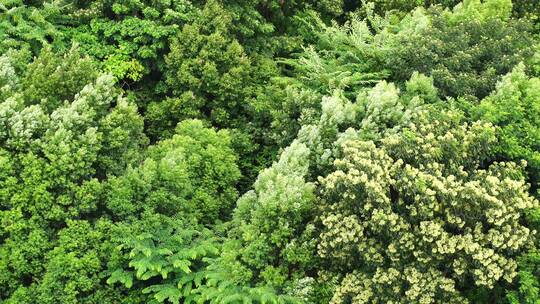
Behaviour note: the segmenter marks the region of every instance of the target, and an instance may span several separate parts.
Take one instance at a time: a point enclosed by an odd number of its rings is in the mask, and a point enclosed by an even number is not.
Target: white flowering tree
[[[506,163],[489,164],[485,162],[496,139],[494,127],[485,123],[463,124],[450,119],[419,125],[412,124],[401,132],[383,137],[380,142],[349,140],[341,144],[343,156],[335,162],[335,171],[321,179],[321,200],[324,210],[320,218],[320,232],[317,250],[324,263],[320,268],[324,276],[338,282],[331,303],[447,303],[467,303],[466,293],[474,288],[491,289],[501,281],[512,282],[517,273],[516,256],[529,245],[534,232],[522,224],[524,211],[537,206],[538,202],[527,193],[528,187],[522,174],[524,164]]]

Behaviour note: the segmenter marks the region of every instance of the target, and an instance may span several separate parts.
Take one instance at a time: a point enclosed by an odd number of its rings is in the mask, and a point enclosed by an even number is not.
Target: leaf
[[[266,292],[261,295],[261,302],[262,304],[273,303],[273,304],[277,303],[276,296],[270,293]]]
[[[173,266],[174,268],[178,268],[186,273],[191,273],[191,269],[188,267],[191,266],[191,262],[187,260],[176,260],[174,261],[173,262]]]
[[[151,270],[150,270],[146,272],[140,276],[140,279],[143,280],[147,280],[156,276],[160,274],[159,273],[155,271]]]
[[[166,285],[160,285],[161,287],[158,292],[154,295],[154,298],[161,302],[163,302],[168,299],[170,302],[175,303],[179,303],[181,295],[181,294],[180,290],[173,285],[168,284]]]
[[[244,297],[242,295],[238,294],[234,294],[229,296],[228,296],[223,299],[221,303],[225,304],[232,303],[238,303],[243,300]]]
[[[192,285],[191,283],[189,284],[184,285],[183,292],[183,296],[186,297],[191,294],[192,289]]]
[[[158,254],[163,255],[172,255],[173,253],[170,249],[166,248],[161,248],[157,250]]]
[[[123,269],[119,269],[119,270],[114,271],[111,275],[107,280],[107,284],[111,285],[117,282],[123,283],[126,288],[131,288],[133,284],[133,276],[131,272],[125,271]]]

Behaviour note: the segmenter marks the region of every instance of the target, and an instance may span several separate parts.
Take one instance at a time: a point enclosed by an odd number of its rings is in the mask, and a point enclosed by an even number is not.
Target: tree
[[[8,304],[33,303],[133,304],[138,303],[337,303],[536,303],[540,298],[539,246],[540,210],[537,197],[540,179],[540,135],[538,14],[537,1],[485,0],[178,0],[5,0],[0,2],[0,265],[0,302]]]
[[[496,90],[489,96],[484,99],[477,108],[473,108],[473,116],[479,118],[499,126],[498,133],[499,143],[496,147],[498,158],[504,160],[526,160],[528,180],[531,184],[531,192],[536,192],[539,187],[540,165],[540,140],[538,136],[540,123],[538,119],[540,106],[537,93],[540,79],[527,76],[524,65],[520,64],[510,73],[504,76],[498,84]],[[519,272],[516,287],[509,291],[507,296],[510,303],[533,303],[540,299],[538,292],[538,255],[537,251],[538,245],[519,258]],[[527,224],[532,227],[538,229],[538,209],[529,213]]]
[[[374,13],[382,16],[395,14],[402,15],[414,10],[419,7],[424,7],[426,8],[433,5],[440,5],[444,7],[452,8],[462,1],[456,0],[415,0],[411,1],[403,0],[365,0],[361,1],[349,1],[347,9],[363,15],[368,15]]]
[[[113,303],[134,303],[138,300],[142,301],[142,295],[131,293],[127,297],[125,290],[105,284],[106,273],[104,271],[105,266],[112,258],[116,246],[110,239],[114,226],[108,220],[100,220],[94,224],[84,220],[67,220],[67,227],[59,231],[56,246],[46,254],[43,276],[38,284],[30,293],[36,294],[36,301],[40,303],[98,303],[102,302]]]
[[[155,81],[153,74],[163,72],[163,58],[167,51],[169,45],[168,40],[180,29],[182,25],[192,20],[192,15],[197,9],[192,1],[104,1],[69,1],[63,7],[64,18],[59,23],[63,25],[63,31],[68,38],[80,44],[83,52],[100,60],[105,70],[111,73],[120,80],[124,80],[131,85],[146,76],[146,81]]]
[[[76,46],[63,56],[55,54],[50,47],[46,46],[41,50],[40,55],[27,66],[25,72],[20,81],[20,85],[24,93],[24,98],[27,104],[41,104],[45,110],[49,113],[61,106],[64,101],[73,98],[83,87],[97,78],[98,74],[97,63],[88,57],[83,57],[79,54],[79,50]]]
[[[226,220],[231,212],[237,193],[235,186],[240,175],[236,162],[237,158],[230,146],[230,140],[227,130],[217,131],[204,127],[202,121],[192,120],[186,120],[179,124],[173,137],[148,148],[144,161],[137,167],[127,170],[124,175],[111,178],[107,186],[106,206],[119,219],[127,219],[145,211],[151,211],[173,217],[181,215],[192,218],[198,223],[210,225],[220,220]]]
[[[254,189],[243,195],[238,201],[232,222],[229,239],[225,243],[221,259],[224,267],[242,284],[258,284],[269,285],[281,291],[314,301],[313,294],[303,295],[307,289],[321,290],[327,287],[306,284],[317,270],[319,259],[316,255],[316,243],[317,231],[313,223],[319,211],[316,196],[317,176],[331,173],[338,143],[350,138],[360,137],[377,138],[386,133],[395,133],[421,113],[425,112],[428,104],[437,100],[437,93],[430,78],[417,74],[408,83],[406,93],[400,96],[399,91],[394,85],[382,82],[365,94],[360,94],[355,105],[338,92],[334,96],[322,98],[321,115],[316,123],[303,125],[297,137],[282,153],[278,161],[269,168],[262,171],[254,184]]]
[[[348,99],[353,100],[361,91],[369,89],[380,80],[385,78],[388,74],[381,68],[383,64],[381,52],[374,44],[375,37],[370,30],[367,22],[356,18],[349,21],[342,25],[335,23],[327,26],[317,15],[311,14],[300,19],[313,37],[313,43],[291,58],[279,60],[287,69],[287,74],[272,79],[271,84],[256,100],[257,107],[265,109],[271,114],[272,137],[280,147],[285,147],[292,142],[303,125],[316,124],[321,117],[321,100],[323,96],[332,95],[337,89]]]
[[[484,165],[490,154],[490,149],[496,141],[495,128],[487,124],[457,125],[439,121],[426,125],[412,125],[401,134],[386,137],[378,144],[368,141],[347,141],[342,144],[343,156],[335,162],[336,170],[321,180],[323,212],[320,218],[321,230],[317,253],[325,260],[321,269],[340,281],[330,303],[341,303],[347,299],[360,303],[393,301],[399,303],[421,302],[430,303],[465,303],[469,293],[476,288],[491,290],[504,280],[510,284],[517,274],[517,254],[529,246],[534,232],[520,222],[528,208],[538,208],[538,202],[529,195],[521,167],[513,163],[495,163],[488,166]],[[474,302],[498,302],[495,292],[486,299],[469,299]]]
[[[480,99],[488,95],[494,88],[501,75],[510,72],[515,65],[533,55],[531,29],[531,24],[524,20],[509,19],[512,7],[511,2],[506,0],[492,0],[484,2],[474,1],[467,1],[450,12],[435,8],[426,11],[419,9],[403,19],[398,27],[399,31],[393,35],[391,30],[380,35],[386,40],[385,46],[391,49],[385,57],[386,63],[385,67],[391,71],[390,79],[397,82],[403,82],[415,71],[432,76],[441,96],[466,96]]]
[[[525,74],[525,65],[521,64],[510,73],[504,76],[497,85],[497,89],[489,96],[482,100],[476,111],[476,117],[500,126],[499,133],[500,142],[496,151],[502,159],[511,160],[519,160],[523,159],[527,161],[527,169],[533,189],[538,189],[540,174],[540,100],[538,93],[540,78],[530,78]]]
[[[61,58],[44,51],[43,58],[36,59],[29,72],[21,77],[11,63],[15,59],[4,57],[1,70],[9,71],[8,96],[0,104],[1,169],[0,220],[3,224],[0,233],[1,274],[0,289],[6,301],[26,303],[51,300],[47,296],[56,278],[62,282],[67,274],[60,271],[57,256],[66,256],[57,247],[63,247],[63,237],[59,239],[60,233],[67,224],[79,225],[73,221],[102,214],[99,203],[103,188],[102,180],[108,175],[121,174],[128,164],[136,160],[139,150],[146,145],[142,119],[134,105],[122,97],[114,88],[114,81],[111,75],[102,75],[76,92],[83,80],[92,75],[92,68],[85,74],[78,69],[92,66],[88,59],[76,57],[75,52]],[[58,290],[56,300],[76,301],[81,292],[96,289],[85,284],[96,281],[82,279],[79,283],[72,282],[74,289]],[[72,82],[64,82],[58,74],[73,76]],[[50,78],[42,77],[49,71],[53,72]],[[47,278],[43,286],[39,285],[40,280]],[[52,264],[45,263],[49,258]]]
[[[231,35],[229,31],[232,20],[230,16],[222,13],[222,8],[216,2],[209,2],[195,23],[184,26],[177,36],[171,42],[171,50],[166,59],[167,67],[166,82],[176,98],[151,106],[149,115],[152,123],[160,124],[173,125],[185,118],[204,118],[221,127],[234,125],[234,121],[242,117],[250,97],[253,83],[252,76],[250,71],[251,65],[250,60],[239,43]],[[161,133],[165,131],[163,127],[158,127],[154,132]]]
[[[38,54],[41,48],[51,43],[56,47],[60,49],[64,47],[63,35],[54,21],[60,14],[60,8],[55,4],[49,4],[43,5],[43,3],[36,6],[28,5],[26,1],[16,0],[14,1],[7,1],[0,3],[0,37],[2,44],[0,47],[0,56],[12,48],[17,49],[24,49],[30,51],[34,54]]]

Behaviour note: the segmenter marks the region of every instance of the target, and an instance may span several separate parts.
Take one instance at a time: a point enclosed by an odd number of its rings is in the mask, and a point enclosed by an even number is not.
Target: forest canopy
[[[40,1],[0,0],[0,303],[11,304],[130,304],[145,303],[258,304],[466,303],[527,304],[540,303],[540,5],[537,0],[152,0]]]

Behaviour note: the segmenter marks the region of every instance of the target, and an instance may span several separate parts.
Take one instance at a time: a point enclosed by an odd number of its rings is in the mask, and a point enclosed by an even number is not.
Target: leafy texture
[[[540,54],[538,1],[526,0],[304,0],[78,0],[0,0],[0,286],[0,302],[8,304],[44,303],[123,304],[150,303],[259,304],[312,303],[316,304],[381,303],[540,303],[539,234],[540,122]]]
[[[421,302],[442,303],[463,303],[470,288],[474,286],[491,289],[500,281],[511,282],[516,275],[516,253],[527,247],[533,234],[519,220],[527,209],[537,207],[539,203],[529,196],[519,167],[511,163],[495,163],[485,169],[479,167],[489,153],[488,149],[495,140],[495,130],[488,125],[477,124],[452,127],[440,123],[431,125],[412,125],[402,134],[383,138],[379,147],[370,141],[349,141],[342,143],[343,157],[335,162],[336,171],[322,179],[324,212],[321,218],[322,231],[317,249],[319,254],[328,263],[324,270],[330,272],[335,268],[343,276],[332,298],[332,303],[340,303],[349,298],[358,303],[393,301],[399,303]]]
[[[525,65],[520,65],[507,75],[498,83],[497,88],[491,95],[483,100],[478,108],[479,116],[483,119],[492,123],[500,126],[500,146],[498,149],[498,153],[505,158],[515,160],[523,159],[527,161],[528,168],[531,182],[534,188],[538,188],[540,173],[540,97],[538,90],[540,83],[540,79],[536,78],[530,78],[525,74]]]
[[[176,135],[148,149],[147,157],[139,167],[127,170],[124,175],[110,179],[108,187],[107,207],[117,216],[124,218],[136,215],[146,210],[150,210],[171,216],[182,214],[204,223],[213,223],[218,220],[225,220],[237,195],[235,184],[240,174],[236,165],[236,158],[230,146],[230,140],[227,131],[216,131],[204,127],[201,121],[192,120],[180,123],[176,130]]]
[[[468,96],[482,98],[488,95],[501,75],[507,73],[522,60],[532,55],[531,45],[530,24],[523,20],[508,19],[512,6],[510,1],[492,0],[483,2],[477,1],[466,1],[451,12],[435,9],[429,10],[427,14],[421,9],[416,10],[410,17],[406,17],[401,21],[399,33],[389,36],[389,44],[395,47],[386,58],[388,67],[392,72],[391,79],[402,81],[416,71],[432,76],[442,96]]]

